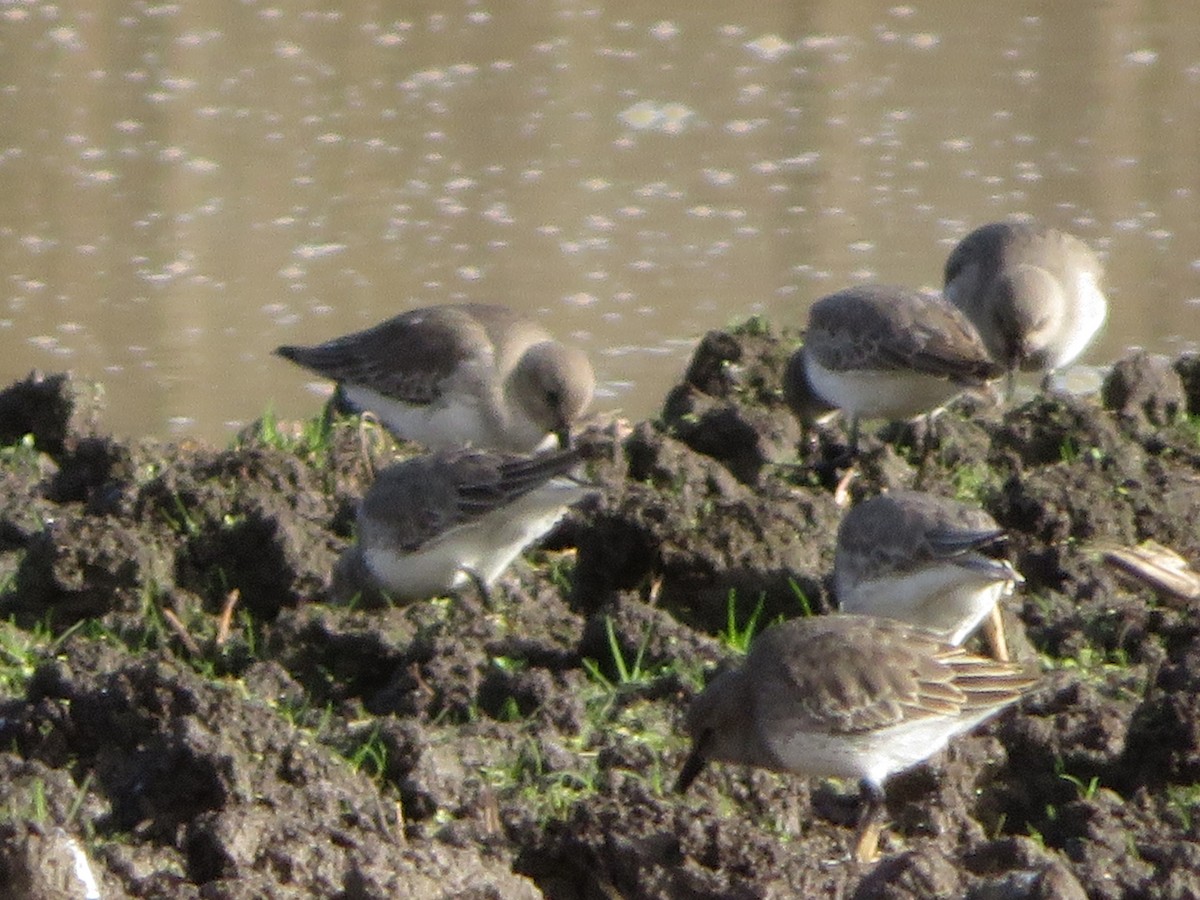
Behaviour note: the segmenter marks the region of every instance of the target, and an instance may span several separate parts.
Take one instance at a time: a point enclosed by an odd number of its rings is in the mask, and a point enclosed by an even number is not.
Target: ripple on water
[[[695,111],[686,104],[676,101],[658,102],[648,99],[637,102],[620,112],[617,117],[627,128],[637,131],[654,131],[666,134],[679,134],[685,131],[695,116]]]
[[[781,58],[793,48],[792,44],[775,34],[766,34],[744,45],[747,50],[761,59],[772,62]]]

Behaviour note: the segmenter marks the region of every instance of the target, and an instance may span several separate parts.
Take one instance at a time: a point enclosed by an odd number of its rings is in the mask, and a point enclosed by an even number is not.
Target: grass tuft
[[[755,634],[756,634],[765,603],[765,593],[760,593],[757,604],[744,624],[738,625],[736,590],[730,589],[727,596],[726,611],[726,627],[716,636],[726,647],[740,654],[746,653]]]

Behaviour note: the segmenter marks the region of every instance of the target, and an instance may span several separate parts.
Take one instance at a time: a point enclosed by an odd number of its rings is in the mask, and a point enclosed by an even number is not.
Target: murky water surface
[[[0,5],[0,378],[68,367],[107,384],[109,426],[119,433],[191,434],[219,441],[270,405],[289,417],[317,409],[319,384],[269,352],[276,344],[312,342],[370,325],[411,306],[462,300],[501,301],[529,311],[590,350],[603,387],[597,404],[641,417],[655,412],[699,334],[755,312],[799,326],[812,299],[862,279],[936,286],[951,244],[975,224],[1020,212],[1077,232],[1105,255],[1113,315],[1087,362],[1110,362],[1134,344],[1172,353],[1200,338],[1200,3],[979,4],[940,0],[882,8],[846,2],[723,4],[668,2],[262,3],[6,2]]]

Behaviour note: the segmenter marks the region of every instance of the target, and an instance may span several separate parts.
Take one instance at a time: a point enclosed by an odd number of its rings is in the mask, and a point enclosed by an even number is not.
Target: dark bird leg
[[[484,606],[490,609],[494,608],[493,606],[491,590],[478,572],[469,568],[464,568],[460,571],[467,575],[477,590]]]
[[[851,421],[849,440],[849,454],[852,459],[857,458],[859,446],[860,424],[859,416],[852,416]]]
[[[860,423],[859,417],[852,416],[850,422],[849,445],[845,454],[836,459],[833,464],[835,470],[844,466],[846,470],[836,484],[834,495],[838,505],[844,507],[849,505],[849,485],[858,476],[857,467],[859,451]]]
[[[858,417],[854,416],[849,418],[848,443],[843,452],[837,452],[830,461],[834,469],[851,468],[857,461],[859,444],[860,426]],[[843,450],[835,446],[835,450]]]
[[[921,444],[921,457],[922,461],[929,456],[932,451],[936,449],[938,442],[935,430],[935,415],[936,411],[929,411],[923,418],[924,426]]]

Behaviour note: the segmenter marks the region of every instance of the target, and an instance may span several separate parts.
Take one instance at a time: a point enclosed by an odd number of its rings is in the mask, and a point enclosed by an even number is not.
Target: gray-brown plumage
[[[977,387],[1002,374],[1003,368],[992,360],[970,321],[957,309],[937,297],[901,287],[866,285],[843,290],[819,299],[811,308],[803,345],[795,353],[785,377],[785,394],[797,415],[803,417],[824,406],[840,408],[850,417],[855,437],[859,419],[903,420],[936,410],[967,387]]]
[[[944,270],[944,293],[947,299],[970,317],[992,356],[1010,371],[1052,371],[1073,362],[1097,335],[1107,316],[1107,302],[1101,290],[1102,266],[1096,254],[1079,238],[1059,230],[1021,222],[1001,222],[984,225],[968,234],[951,252]]]
[[[569,444],[571,427],[590,403],[595,379],[585,353],[554,340],[539,324],[501,305],[462,304],[429,307],[406,312],[376,326],[311,347],[280,346],[275,353],[338,383],[343,395],[354,408],[374,412],[395,435],[435,449],[463,444],[526,453],[546,444],[552,434],[564,448]]]
[[[379,592],[394,600],[420,599],[441,595],[473,580],[484,592],[524,548],[547,532],[590,488],[567,475],[580,461],[576,450],[555,451],[536,455],[520,455],[470,448],[460,448],[421,455],[394,464],[381,471],[360,504],[357,522],[357,542],[345,552],[335,568],[331,593],[343,601],[362,591]]]
[[[1005,531],[981,508],[952,499],[915,491],[894,491],[864,501],[846,513],[839,528],[835,557],[834,588],[841,611],[894,618],[934,631],[950,644],[959,645],[982,623],[994,657],[1007,661],[1008,655],[997,604],[1023,580],[1007,561],[994,558],[980,551],[1005,539]]]
[[[696,700],[686,718],[693,745],[676,787],[685,791],[710,759],[738,763],[802,775],[858,779],[866,801],[855,844],[855,857],[866,862],[877,854],[886,778],[928,759],[957,735],[969,730],[1017,700],[1037,679],[1014,666],[974,655],[944,642],[931,632],[890,619],[841,614],[787,621],[764,632],[753,644],[743,664],[716,677]]]

